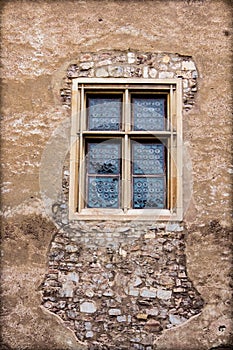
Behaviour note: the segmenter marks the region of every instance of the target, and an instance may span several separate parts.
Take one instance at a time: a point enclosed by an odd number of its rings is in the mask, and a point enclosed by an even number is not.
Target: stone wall
[[[206,350],[232,345],[231,300],[232,275],[231,190],[231,111],[232,93],[231,78],[232,3],[224,0],[180,1],[96,1],[92,0],[46,1],[2,1],[1,13],[2,29],[2,170],[1,186],[2,192],[2,349],[111,349]],[[146,79],[180,77],[183,82],[183,114],[185,158],[184,196],[186,212],[182,223],[132,221],[123,223],[107,221],[69,221],[67,216],[69,183],[68,153],[69,147],[71,80],[78,77],[142,77]]]
[[[152,78],[163,79],[181,78],[183,85],[183,101],[185,110],[189,110],[194,103],[194,95],[197,90],[197,81],[198,75],[197,68],[191,57],[183,56],[178,54],[162,53],[122,52],[115,52],[89,53],[82,54],[78,59],[77,62],[72,64],[68,67],[66,80],[64,79],[65,85],[61,92],[63,103],[69,106],[71,102],[71,86],[72,78],[85,77],[108,78],[106,77],[119,78],[140,78],[148,79]]]

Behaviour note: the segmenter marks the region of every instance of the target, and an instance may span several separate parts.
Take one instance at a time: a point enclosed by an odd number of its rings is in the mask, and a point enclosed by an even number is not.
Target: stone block
[[[127,320],[126,316],[124,315],[120,316],[117,316],[117,320],[119,323],[124,322],[128,321]]]
[[[80,70],[87,70],[93,67],[94,66],[94,62],[83,62],[85,63],[81,63],[80,66]]]
[[[167,79],[172,78],[174,77],[174,73],[172,72],[166,71],[163,71],[159,72],[159,79],[166,79],[169,78]]]
[[[172,291],[162,289],[158,289],[157,292],[157,297],[160,299],[166,300],[170,299],[172,295]]]
[[[127,55],[128,63],[131,64],[135,62],[136,58],[135,53],[131,52],[128,52]]]
[[[108,71],[106,71],[108,70],[104,68],[100,68],[96,70],[96,77],[108,77],[109,75]]]
[[[140,295],[141,296],[145,298],[156,298],[157,293],[155,289],[154,290],[150,289],[143,288],[142,290],[141,288]]]
[[[158,71],[154,68],[151,68],[149,71],[149,76],[152,78],[156,78],[157,72]]]
[[[178,315],[170,314],[169,315],[169,322],[173,325],[179,325],[185,322],[186,320],[187,322],[187,319]]]
[[[91,314],[96,312],[97,308],[95,303],[93,302],[84,302],[80,304],[80,312],[85,313],[89,313]]]
[[[148,315],[144,313],[140,313],[136,315],[136,318],[140,320],[147,320],[148,316]]]
[[[193,61],[186,60],[188,61],[182,61],[182,70],[196,70],[196,67]]]
[[[121,310],[116,308],[109,309],[109,312],[108,312],[110,316],[117,316],[121,315]]]

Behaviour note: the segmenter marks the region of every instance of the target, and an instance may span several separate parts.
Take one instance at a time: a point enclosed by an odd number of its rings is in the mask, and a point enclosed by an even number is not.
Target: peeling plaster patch
[[[1,192],[4,193],[9,192],[12,190],[8,187],[11,187],[12,183],[13,182],[8,182],[10,181],[6,182],[3,182],[1,185]]]
[[[34,214],[38,215],[42,215],[44,218],[46,215],[44,211],[43,205],[43,201],[39,199],[35,199],[31,200],[27,200],[19,205],[14,207],[10,206],[3,206],[1,212],[0,210],[0,215],[1,215],[6,218],[10,218],[19,215],[25,215],[23,216]]]
[[[131,35],[136,37],[139,36],[143,36],[144,38],[152,41],[157,40],[157,36],[149,34],[149,33],[142,30],[140,30],[136,28],[131,25],[126,25],[128,26],[123,26],[115,31],[116,34],[124,34]]]

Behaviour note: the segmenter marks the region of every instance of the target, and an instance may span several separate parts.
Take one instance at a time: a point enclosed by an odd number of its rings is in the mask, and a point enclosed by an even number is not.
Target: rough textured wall
[[[218,345],[232,343],[231,305],[231,236],[230,231],[231,217],[231,178],[232,174],[230,150],[231,146],[231,69],[232,13],[231,2],[222,0],[182,1],[134,1],[126,2],[120,1],[2,1],[1,23],[2,27],[2,166],[2,212],[3,216],[2,243],[2,348],[21,349],[83,349],[88,347],[78,342],[73,331],[66,327],[66,320],[56,317],[42,306],[41,286],[48,271],[50,245],[52,240],[62,234],[43,208],[47,205],[41,198],[39,175],[41,160],[49,139],[57,128],[70,119],[70,109],[61,102],[60,94],[68,67],[75,62],[82,52],[113,51],[168,52],[192,57],[199,71],[198,88],[193,108],[183,113],[184,139],[192,161],[191,176],[193,183],[192,199],[182,225],[185,243],[179,243],[174,249],[175,257],[181,248],[181,257],[186,255],[186,272],[196,296],[200,294],[204,304],[200,313],[178,326],[166,330],[144,346],[160,349],[209,349]],[[134,311],[141,328],[145,327],[146,334],[150,334],[149,327],[161,328],[158,324],[148,325],[155,315],[145,312],[148,306],[139,307]],[[142,228],[139,240],[139,251],[143,257],[142,242],[149,233],[155,247],[165,249],[168,242],[156,244],[158,236]],[[111,237],[111,224],[98,223],[98,228]],[[83,332],[90,332],[90,324],[78,323],[81,340]],[[144,285],[145,279],[140,277],[143,283],[139,293],[154,292],[149,286]],[[114,318],[113,327],[117,324],[115,318],[126,315],[109,315]],[[163,239],[170,240],[172,235],[164,238],[163,231],[158,233]],[[115,259],[126,259],[117,252]],[[161,325],[166,325],[169,318],[164,318]],[[133,329],[128,317],[128,330]],[[80,294],[85,286],[80,283]],[[140,342],[134,341],[140,350]],[[121,261],[121,266],[125,269],[125,263]],[[157,227],[155,222],[149,228]],[[80,231],[87,229],[81,225]],[[168,283],[168,278],[160,284]],[[145,253],[149,254],[144,243]],[[113,346],[119,348],[117,341]],[[114,306],[110,309],[120,309]]]

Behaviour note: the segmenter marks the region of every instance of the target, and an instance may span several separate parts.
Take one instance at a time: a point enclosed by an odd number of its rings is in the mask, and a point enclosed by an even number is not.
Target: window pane
[[[133,120],[132,122],[133,126],[133,130],[137,131],[138,130],[149,130],[153,131],[157,130],[159,131],[165,129],[165,107],[166,97],[150,96],[142,96],[138,97],[132,97],[132,116]]]
[[[137,177],[133,179],[133,208],[135,209],[152,208],[156,208],[161,209],[165,208],[165,196],[166,192],[165,185],[165,179],[161,177],[153,177],[149,178],[143,177]]]
[[[150,208],[161,209],[165,208],[166,204],[166,177],[165,154],[165,147],[162,143],[156,142],[140,142],[132,141],[132,176],[133,198],[133,208],[136,209]]]
[[[91,141],[87,143],[86,169],[87,173],[87,207],[96,208],[119,208],[119,187],[121,164],[121,143],[117,140],[103,140],[101,141]]]
[[[133,142],[132,147],[133,152],[132,158],[133,156],[133,174],[137,175],[144,174],[164,174],[164,145],[157,143],[143,143]]]
[[[120,145],[119,143],[107,141],[107,142],[96,143],[92,142],[88,143],[87,150],[87,170],[89,174],[119,174],[120,170]]]
[[[92,176],[88,178],[88,207],[91,208],[118,208],[119,206],[119,177],[108,177]]]
[[[122,103],[122,99],[119,95],[115,96],[113,95],[109,96],[103,95],[102,96],[98,95],[93,95],[88,97],[88,101],[87,105],[88,109],[88,129],[91,130],[100,130],[98,131],[104,130],[108,131],[113,130],[120,130],[121,118]]]

